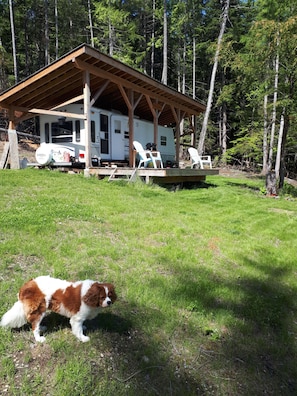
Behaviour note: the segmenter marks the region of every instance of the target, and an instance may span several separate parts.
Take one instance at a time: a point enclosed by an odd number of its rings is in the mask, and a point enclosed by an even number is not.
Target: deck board
[[[144,178],[147,183],[151,181],[162,184],[169,183],[197,182],[206,180],[206,176],[219,175],[219,169],[207,169],[177,168],[156,168],[137,168],[136,173],[139,178]],[[115,167],[102,167],[96,168],[89,168],[89,174],[102,178],[110,176],[115,171]],[[136,168],[122,167],[118,167],[116,172],[118,176],[123,176],[130,177],[134,172]]]

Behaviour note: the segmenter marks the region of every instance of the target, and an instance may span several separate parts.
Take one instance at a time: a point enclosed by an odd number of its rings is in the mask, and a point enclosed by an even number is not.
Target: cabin
[[[126,173],[131,179],[136,175],[150,180],[185,181],[204,180],[206,175],[218,174],[218,169],[182,169],[179,162],[181,125],[184,119],[188,119],[192,129],[192,142],[196,142],[196,116],[205,111],[205,105],[190,96],[181,93],[118,61],[86,44],[82,45],[0,94],[0,111],[4,112],[8,118],[10,136],[16,130],[19,123],[33,117],[40,116],[40,130],[43,146],[48,145],[66,145],[70,151],[63,158],[64,162],[81,161],[84,165],[86,175],[94,174],[100,177],[115,175],[115,169],[121,161],[126,162]],[[161,169],[137,169],[133,142],[138,138],[143,145],[152,144],[160,151],[165,164],[175,163],[175,168],[165,167]],[[172,146],[172,134],[174,130],[174,150]],[[48,150],[40,152],[47,156]],[[119,161],[115,165],[112,161]]]

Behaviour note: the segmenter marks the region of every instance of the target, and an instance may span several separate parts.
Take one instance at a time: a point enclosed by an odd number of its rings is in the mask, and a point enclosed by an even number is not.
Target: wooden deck
[[[147,183],[152,182],[158,184],[170,184],[190,182],[193,183],[206,180],[206,176],[215,175],[219,175],[219,169],[212,169],[170,168],[157,169],[153,168],[140,168],[118,167],[95,167],[88,170],[89,174],[102,178],[109,177],[109,181],[123,179],[129,181],[134,181],[138,177],[143,179]]]

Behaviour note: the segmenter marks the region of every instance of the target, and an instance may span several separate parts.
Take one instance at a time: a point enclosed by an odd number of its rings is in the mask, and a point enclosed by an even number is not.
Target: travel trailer
[[[58,166],[62,164],[72,166],[85,166],[85,152],[86,136],[84,128],[84,122],[82,118],[58,117],[51,115],[40,115],[40,140],[41,144],[36,153],[36,157],[37,163],[43,166],[49,165]],[[115,161],[122,162],[128,162],[129,158],[129,136],[128,117],[119,113],[91,107],[91,157],[93,166],[100,166],[102,163]],[[161,152],[162,159],[164,164],[172,164],[175,160],[175,151],[174,134],[173,129],[168,127],[158,126],[158,139],[156,149]],[[148,144],[152,144],[154,140],[154,127],[152,122],[134,118],[134,139],[140,142],[145,149]],[[79,114],[83,114],[83,105],[77,104],[74,104],[57,109],[61,112]]]

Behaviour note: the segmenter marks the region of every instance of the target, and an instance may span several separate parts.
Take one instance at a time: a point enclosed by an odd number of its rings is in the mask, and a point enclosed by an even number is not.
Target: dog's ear
[[[115,290],[115,288],[113,284],[110,283],[106,284],[106,285],[108,289],[108,296],[111,300],[113,304],[116,301],[117,297]]]
[[[97,307],[101,306],[101,300],[105,298],[105,290],[103,286],[96,282],[89,288],[89,289],[87,293],[84,296],[82,300],[89,306],[93,307]]]

